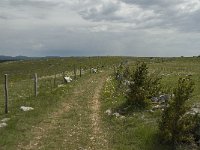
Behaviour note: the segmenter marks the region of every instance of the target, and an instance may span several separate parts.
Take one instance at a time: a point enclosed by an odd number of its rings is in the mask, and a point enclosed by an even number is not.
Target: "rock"
[[[111,109],[109,109],[104,112],[110,116],[112,113]]]
[[[124,80],[123,84],[126,85],[130,85],[130,81],[126,80]]]
[[[69,83],[73,80],[69,77],[64,77],[65,81],[68,83]]]
[[[120,116],[120,119],[125,119],[127,117],[123,116]]]
[[[194,104],[191,109],[187,112],[185,113],[188,114],[193,115],[200,114],[200,105],[198,104]]]
[[[159,102],[159,98],[157,97],[152,97],[151,100],[153,102]]]
[[[164,94],[162,95],[158,96],[160,97],[152,97],[151,100],[153,102],[159,103],[157,102],[161,103],[165,103],[170,99],[170,95],[168,94]]]
[[[160,109],[163,111],[163,110],[168,106],[163,104],[159,104],[152,107],[153,112],[154,111]]]
[[[35,109],[31,107],[21,106],[20,109],[24,111],[28,111],[33,110]]]
[[[115,116],[118,117],[120,116],[120,114],[116,112],[112,114]]]
[[[146,111],[152,113],[155,111],[151,109],[149,110]]]
[[[186,114],[195,115],[200,113],[200,108],[193,108],[195,107],[191,108],[191,110],[187,112],[186,113]]]
[[[188,74],[185,76],[190,77],[192,76],[192,74]]]
[[[193,108],[190,110],[197,114],[198,113],[200,113],[200,108]]]
[[[165,95],[160,95],[159,98],[159,102],[163,103],[167,102],[170,98],[170,95],[168,94],[163,94]]]
[[[159,105],[155,105],[157,106],[153,106],[152,110],[160,109],[162,107]]]
[[[3,122],[4,123],[0,123],[0,128],[6,127],[7,125],[7,123]]]
[[[92,73],[97,73],[97,69],[93,68],[91,68]]]
[[[1,120],[1,122],[5,122],[4,123],[10,120],[10,118],[5,118]]]
[[[58,88],[66,86],[64,84],[60,84],[59,86],[58,84]]]

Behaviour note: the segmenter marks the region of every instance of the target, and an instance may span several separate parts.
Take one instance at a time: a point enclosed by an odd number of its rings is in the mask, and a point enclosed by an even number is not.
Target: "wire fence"
[[[0,93],[0,100],[1,98],[0,105],[0,114],[7,113],[15,106],[15,103],[20,103],[17,101],[24,100],[28,100],[37,97],[37,95],[44,93],[50,93],[57,88],[62,86],[62,85],[67,83],[67,81],[63,78],[66,77],[71,77],[72,81],[79,78],[86,74],[92,73],[90,68],[74,67],[73,70],[59,72],[52,75],[44,76],[39,76],[39,74],[26,74],[27,78],[26,79],[17,81],[16,79],[21,77],[18,76],[20,75],[13,75],[5,74],[5,78],[3,84],[1,84]]]
[[[29,101],[40,99],[36,97],[40,96],[41,94],[54,92],[57,88],[62,86],[66,82],[63,78],[67,76],[75,80],[82,77],[85,74],[90,74],[94,73],[98,70],[105,69],[112,69],[114,65],[118,66],[117,65],[124,60],[119,57],[111,57],[113,58],[105,57],[90,57],[88,58],[71,58],[63,59],[65,58],[57,59],[46,59],[27,61],[20,61],[13,63],[9,62],[1,66],[0,81],[0,115],[14,112],[13,109],[17,109],[21,103],[29,105]],[[7,83],[5,83],[4,75],[7,74]],[[37,72],[37,78],[35,75]]]

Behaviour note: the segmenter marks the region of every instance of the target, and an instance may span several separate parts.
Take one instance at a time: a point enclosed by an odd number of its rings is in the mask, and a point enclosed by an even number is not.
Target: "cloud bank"
[[[151,0],[153,1],[139,0],[72,0],[0,0],[0,54],[5,55],[22,55],[35,56],[58,55],[64,56],[113,55],[152,56],[191,56],[200,54],[200,0]]]

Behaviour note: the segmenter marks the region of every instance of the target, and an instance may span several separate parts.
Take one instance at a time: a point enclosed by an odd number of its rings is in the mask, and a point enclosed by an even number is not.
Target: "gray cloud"
[[[151,1],[141,0],[75,0],[71,1],[67,0],[0,0],[0,54],[9,55],[30,55],[34,56],[47,55],[124,55],[151,56],[165,56],[198,55],[200,44],[200,29],[199,25],[200,21],[200,0],[153,0]]]
[[[154,10],[148,9],[147,10],[143,9],[137,5],[129,5],[123,2],[115,0],[105,1],[104,0],[84,8],[80,11],[80,16],[81,14],[83,18],[86,19],[98,22],[103,21],[118,23],[120,23],[133,24],[137,26],[144,26],[140,24],[143,22],[143,24],[150,24],[154,23],[152,21],[153,19],[156,23],[157,22],[159,21],[158,14],[156,14],[155,15]]]
[[[133,0],[122,0],[126,3],[131,4],[135,4],[145,9],[153,9],[156,14],[160,14],[160,24],[156,24],[160,27],[166,28],[165,27],[171,28],[175,28],[178,30],[183,30],[186,32],[195,31],[195,32],[200,30],[200,26],[196,25],[200,23],[199,15],[200,9],[200,1],[198,0],[189,0],[191,1],[183,0],[154,0],[150,1],[140,0],[141,1]]]
[[[91,20],[97,22],[103,21],[106,22],[125,23],[130,24],[136,28],[150,28],[155,27],[164,28],[174,28],[178,30],[193,31],[199,31],[200,27],[195,24],[200,23],[199,15],[200,7],[200,0],[193,0],[189,1],[183,0],[161,0],[163,1],[157,0],[150,1],[142,0],[141,1],[135,0],[113,0],[107,1],[103,0],[83,8],[80,12],[80,15],[85,19]]]

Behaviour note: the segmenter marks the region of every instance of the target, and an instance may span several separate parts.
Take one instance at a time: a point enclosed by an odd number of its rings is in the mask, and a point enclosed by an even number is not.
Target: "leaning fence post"
[[[80,65],[80,78],[82,74],[81,69],[82,69]]]
[[[38,85],[38,80],[37,73],[35,73],[34,80],[34,85],[35,95],[37,98],[38,93],[37,89]]]
[[[76,79],[76,66],[74,64],[74,79]]]
[[[8,111],[8,76],[9,75],[5,74],[5,112],[7,115]]]

